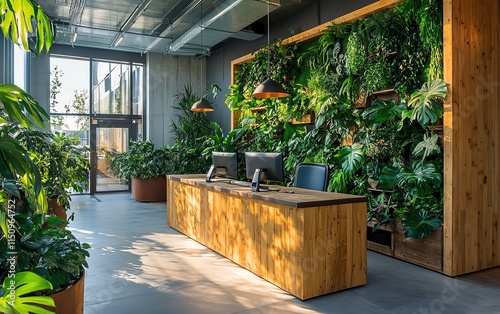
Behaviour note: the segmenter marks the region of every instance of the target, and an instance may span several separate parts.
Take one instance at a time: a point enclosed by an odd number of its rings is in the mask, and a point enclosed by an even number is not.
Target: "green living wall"
[[[442,80],[442,2],[435,0],[408,0],[387,11],[378,12],[366,18],[343,24],[333,24],[316,40],[299,45],[281,45],[279,41],[254,53],[251,61],[242,65],[226,99],[228,107],[241,113],[238,129],[232,130],[225,139],[216,124],[211,149],[234,151],[278,151],[284,154],[286,184],[292,184],[296,166],[302,162],[319,162],[329,164],[332,171],[328,190],[368,196],[369,200],[368,218],[377,221],[375,229],[381,224],[389,223],[396,217],[400,218],[407,236],[419,239],[441,225],[443,213],[443,164],[441,140],[442,130],[439,123],[443,113],[442,102],[447,92],[446,84]],[[290,97],[278,99],[255,99],[251,95],[255,87],[267,77],[268,71],[272,79],[281,83],[290,93]],[[310,124],[299,124],[305,115],[315,118]]]

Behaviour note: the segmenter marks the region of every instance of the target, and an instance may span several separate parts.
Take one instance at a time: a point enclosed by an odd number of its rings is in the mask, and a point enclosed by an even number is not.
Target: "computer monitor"
[[[212,152],[212,164],[206,176],[206,181],[210,182],[213,177],[217,176],[236,179],[238,175],[238,170],[237,153],[233,152]]]
[[[283,171],[283,157],[282,153],[262,152],[245,152],[246,176],[248,179],[252,179],[251,187],[253,192],[258,192],[260,181],[277,181],[281,182],[284,180]]]

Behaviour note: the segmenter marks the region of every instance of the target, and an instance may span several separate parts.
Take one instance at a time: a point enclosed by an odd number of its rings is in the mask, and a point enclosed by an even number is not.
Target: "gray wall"
[[[0,39],[0,55],[3,57],[0,61],[0,84],[10,84],[14,83],[14,70],[12,66],[14,62],[14,56],[13,43],[9,40],[2,36]]]
[[[181,112],[173,108],[177,105],[175,96],[184,89],[185,85],[191,85],[194,94],[199,95],[206,92],[206,88],[202,91],[200,78],[204,76],[206,66],[206,62],[205,58],[196,59],[192,57],[179,57],[152,53],[147,54],[146,82],[146,86],[148,86],[146,106],[147,127],[146,136],[157,145],[172,145],[175,139],[169,131],[172,120],[175,120]],[[203,75],[201,74],[203,62]]]
[[[38,102],[47,112],[50,112],[50,55],[43,53],[37,56],[31,54],[29,55],[27,65],[29,69],[30,74],[28,78],[29,84],[27,90]]]
[[[251,42],[242,40],[232,39],[219,45],[219,49],[215,49],[212,53],[207,62],[207,84],[215,83],[219,85],[223,91],[220,93],[222,97],[217,97],[214,106],[215,111],[208,114],[208,118],[218,123],[222,128],[226,135],[230,130],[231,113],[224,103],[225,97],[223,96],[229,92],[228,88],[231,82],[231,61],[254,51],[267,44],[267,37],[265,36],[257,40]],[[320,0],[302,8],[299,12],[288,16],[275,22],[271,22],[270,29],[270,43],[274,42],[274,40],[279,38],[284,39],[290,37],[289,29],[293,29],[297,33],[305,31],[372,3],[377,2],[373,0],[357,0],[353,1],[337,0]]]

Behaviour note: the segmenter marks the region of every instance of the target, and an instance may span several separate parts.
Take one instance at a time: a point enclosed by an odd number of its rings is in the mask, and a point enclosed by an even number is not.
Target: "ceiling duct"
[[[195,25],[179,36],[173,41],[169,48],[169,53],[175,52],[184,47],[194,47],[199,41],[200,32],[203,32],[204,44],[205,47],[212,47],[226,39],[232,37],[248,40],[253,40],[264,35],[241,30],[263,17],[267,14],[267,2],[255,1],[231,0],[227,0],[203,17],[200,25]],[[271,11],[277,9],[277,6],[272,5]]]

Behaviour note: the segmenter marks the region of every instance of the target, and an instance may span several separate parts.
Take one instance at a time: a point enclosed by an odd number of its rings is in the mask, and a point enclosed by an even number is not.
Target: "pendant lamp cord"
[[[204,57],[203,44],[203,25],[202,21],[203,15],[203,0],[201,0],[200,3],[200,49],[202,56],[200,59],[201,66],[201,70],[200,77],[201,75],[200,86],[200,92],[201,98],[199,99],[203,99],[204,98],[203,89],[203,60],[202,58]]]
[[[267,26],[268,30],[267,43],[267,78],[270,79],[270,16],[269,18],[270,13],[269,4],[269,0],[267,2]]]

